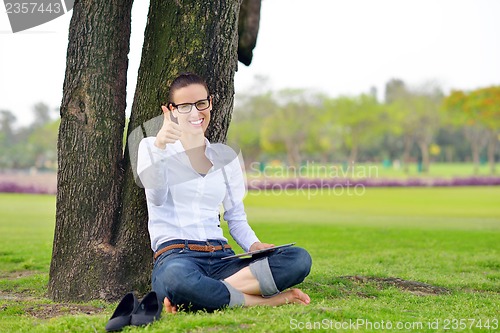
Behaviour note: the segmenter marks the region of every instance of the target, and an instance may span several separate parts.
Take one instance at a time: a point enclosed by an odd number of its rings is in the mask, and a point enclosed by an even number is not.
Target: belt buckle
[[[206,241],[206,245],[207,243],[206,247],[209,253],[210,252],[214,252],[216,251],[216,247],[213,245],[208,242],[210,241]]]

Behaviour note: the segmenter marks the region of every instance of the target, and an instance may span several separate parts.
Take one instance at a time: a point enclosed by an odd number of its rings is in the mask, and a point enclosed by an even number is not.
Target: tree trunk
[[[421,152],[422,160],[422,172],[426,173],[429,172],[430,160],[429,150],[429,146],[427,142],[423,141],[420,141],[418,144]]]
[[[445,161],[448,163],[453,163],[454,147],[450,145],[447,146],[446,145],[444,149],[445,157]]]
[[[126,166],[121,220],[121,224],[130,225],[140,229],[134,237],[123,235],[123,245],[131,245],[127,258],[136,258],[132,275],[141,276],[140,281],[147,281],[148,287],[152,268],[151,263],[152,254],[147,228],[147,211],[144,190],[134,183],[133,170],[136,166],[134,158],[140,139],[144,136],[155,136],[163,120],[161,105],[167,102],[168,86],[179,73],[187,71],[194,72],[206,78],[210,92],[214,97],[214,104],[210,124],[205,134],[211,142],[225,142],[233,107],[234,91],[234,75],[237,68],[237,23],[239,2],[222,0],[206,2],[196,1],[171,1],[151,0],[137,85],[129,126],[128,133],[133,133],[134,129],[144,127],[145,131],[139,130],[139,137],[128,138],[125,160]],[[155,126],[143,126],[154,117],[160,120]],[[128,290],[117,285],[116,290],[122,289],[122,294]],[[122,233],[127,233],[128,229],[123,229]]]
[[[349,158],[349,164],[353,164],[357,162],[358,149],[358,145],[357,143],[353,143],[353,147],[352,145]]]
[[[260,16],[261,0],[243,0],[241,4],[238,25],[238,32],[239,36],[238,45],[238,60],[247,66],[251,63],[253,56],[253,50],[256,44],[260,20]]]
[[[131,0],[125,4],[76,2],[71,23],[58,150],[59,162],[56,227],[48,293],[56,300],[86,300],[100,298],[116,300],[129,290],[144,292],[150,288],[151,260],[152,256],[147,229],[147,212],[144,191],[135,184],[133,174],[135,152],[143,131],[140,126],[149,120],[161,114],[160,106],[167,102],[167,88],[178,72],[193,71],[206,78],[210,91],[215,96],[211,123],[206,135],[213,142],[224,142],[230,121],[234,94],[234,74],[237,68],[237,47],[238,43],[237,24],[240,4],[239,0],[198,1],[169,1],[151,0],[137,85],[128,132],[139,134],[127,142],[124,158],[122,152],[122,141],[124,122],[127,57],[129,46]],[[146,135],[156,135],[157,126],[146,126]]]
[[[298,149],[296,143],[290,138],[285,138],[285,145],[287,157],[287,162],[289,166],[296,167],[299,165],[298,153]]]
[[[404,135],[403,139],[404,141],[404,147],[402,159],[403,161],[403,169],[405,173],[409,173],[410,152],[413,144],[413,139],[412,137],[408,135]]]
[[[480,149],[478,145],[473,143],[471,146],[472,151],[473,165],[473,171],[475,175],[479,174],[480,156],[479,158],[480,153]]]
[[[487,152],[488,156],[488,160],[490,169],[490,172],[492,175],[496,173],[495,166],[495,156],[498,139],[498,133],[494,130],[490,130],[489,137]]]
[[[481,151],[487,143],[488,138],[485,134],[485,129],[480,127],[474,126],[465,126],[464,129],[466,139],[468,140],[471,146],[472,156],[474,167],[474,174],[478,175],[480,164],[480,153]]]
[[[122,176],[122,138],[125,120],[126,78],[128,59],[132,1],[82,1],[75,2],[70,26],[66,73],[64,82],[58,143],[58,179],[56,224],[49,283],[49,295],[56,300],[85,300],[105,297],[112,293],[116,277],[119,277],[120,250],[114,246],[114,225],[120,205],[120,196]]]

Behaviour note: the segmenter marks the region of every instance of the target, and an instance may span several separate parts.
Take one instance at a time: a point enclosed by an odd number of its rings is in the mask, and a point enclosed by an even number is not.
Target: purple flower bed
[[[292,178],[290,179],[253,179],[248,182],[248,190],[271,190],[284,189],[288,190],[299,189],[317,189],[324,188],[377,187],[441,187],[464,186],[500,186],[500,177],[468,177],[466,178],[438,179],[424,179],[420,178],[400,179],[351,179],[345,178],[323,179]],[[46,188],[38,187],[31,185],[23,185],[13,182],[0,182],[0,193],[19,193],[42,194],[55,194],[55,192]]]
[[[309,179],[305,178],[281,179],[253,179],[249,181],[248,186],[249,190],[298,189],[310,189],[329,188],[342,187],[344,188],[360,186],[365,187],[440,187],[463,186],[500,186],[500,177],[468,177],[466,178],[438,179],[424,179],[420,178],[400,179],[350,179],[346,178],[324,179]]]
[[[38,194],[56,194],[46,189],[40,188],[34,186],[28,185],[30,186],[22,185],[18,184],[14,182],[0,182],[0,193],[17,193]]]

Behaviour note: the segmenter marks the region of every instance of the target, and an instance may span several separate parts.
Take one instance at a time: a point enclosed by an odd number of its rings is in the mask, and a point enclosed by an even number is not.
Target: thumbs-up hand
[[[171,111],[166,106],[162,105],[163,115],[164,113],[164,118],[162,127],[158,133],[155,142],[155,146],[161,149],[165,149],[167,143],[173,143],[179,139],[182,133],[179,125],[171,120]]]

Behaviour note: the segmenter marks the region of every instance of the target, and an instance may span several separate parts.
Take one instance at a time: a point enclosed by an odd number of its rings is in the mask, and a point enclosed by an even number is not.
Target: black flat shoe
[[[139,305],[136,310],[132,314],[131,321],[131,325],[137,326],[146,325],[160,318],[161,313],[163,305],[158,299],[156,292],[151,291],[140,301]]]
[[[121,330],[124,326],[130,325],[132,313],[137,309],[139,304],[137,298],[132,292],[125,295],[119,303],[117,307],[112,316],[108,322],[105,328],[107,332],[113,331],[117,331]]]

